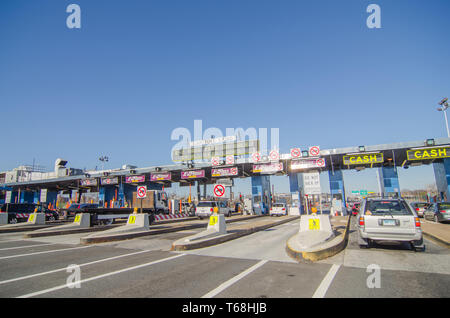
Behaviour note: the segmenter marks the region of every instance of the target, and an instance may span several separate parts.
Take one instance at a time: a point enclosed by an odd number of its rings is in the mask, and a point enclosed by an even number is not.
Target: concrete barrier
[[[309,249],[321,244],[333,238],[334,236],[330,220],[330,216],[326,215],[304,215],[300,217],[300,228],[298,233],[297,238],[298,243],[301,250]]]
[[[306,244],[300,244],[301,235],[301,231],[289,239],[286,244],[286,251],[289,256],[298,261],[314,262],[316,261],[325,259],[338,253],[344,249],[347,243],[350,224],[351,220],[350,216],[340,216],[335,218],[335,230],[334,232],[332,227],[333,234],[336,231],[336,234],[331,235],[330,237],[321,243],[317,243],[320,241],[316,237]],[[338,226],[338,222],[345,222],[346,226],[342,230],[342,226]],[[317,223],[311,225],[312,227],[317,226]],[[323,234],[322,239],[328,235]],[[303,247],[309,244],[308,248]],[[306,223],[304,220],[304,227]],[[308,222],[308,228],[309,226],[309,220]],[[328,225],[326,225],[327,229]]]
[[[54,226],[47,228],[37,230],[30,233],[24,234],[24,238],[38,237],[47,236],[58,235],[80,233],[92,230],[90,227],[91,224],[90,219],[90,214],[86,213],[80,213],[75,215],[74,222],[67,224],[58,226]]]
[[[257,217],[256,222],[234,226],[231,227],[230,231],[219,235],[216,234],[209,237],[204,236],[196,240],[185,241],[190,237],[180,239],[172,243],[171,250],[178,251],[189,250],[207,247],[223,243],[247,235],[260,231],[298,219],[298,216],[284,216],[275,219],[268,217]]]
[[[37,212],[29,214],[29,216],[27,222],[27,224],[40,225],[46,224],[45,223],[46,219],[45,213],[35,213]]]
[[[146,212],[142,214],[130,214],[126,225],[120,226],[109,230],[103,231],[99,233],[94,233],[80,239],[80,244],[87,244],[105,242],[115,241],[129,239],[141,236],[147,235],[149,231],[149,216]]]
[[[201,240],[227,234],[225,217],[222,213],[217,215],[211,215],[209,220],[208,225],[206,230],[191,236],[186,237],[184,240],[186,242],[191,242],[197,240]]]

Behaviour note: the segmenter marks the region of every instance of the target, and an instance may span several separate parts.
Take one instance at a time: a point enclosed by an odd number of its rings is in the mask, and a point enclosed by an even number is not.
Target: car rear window
[[[198,207],[212,207],[216,206],[214,202],[200,202],[198,205]]]
[[[424,208],[428,206],[430,204],[424,203],[418,203],[414,205],[418,208]],[[450,207],[450,204],[449,205]]]
[[[381,201],[368,201],[366,205],[365,212],[370,212],[374,215],[386,215],[384,214],[393,215],[411,215],[413,214],[405,203],[404,201],[385,201],[379,200]]]

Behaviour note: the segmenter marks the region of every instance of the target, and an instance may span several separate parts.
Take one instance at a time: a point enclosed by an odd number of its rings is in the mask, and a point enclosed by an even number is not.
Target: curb
[[[50,231],[46,232],[33,232],[25,234],[22,236],[25,238],[43,237],[48,236],[69,235],[70,234],[84,233],[100,231],[110,229],[118,226],[116,225],[109,226],[95,227],[83,228],[79,228],[63,230]]]
[[[346,227],[341,239],[334,245],[327,248],[315,251],[309,252],[302,251],[298,251],[294,249],[289,246],[289,242],[295,235],[288,240],[286,244],[286,251],[289,256],[294,259],[300,262],[314,262],[328,258],[335,255],[345,249],[348,241],[349,232],[351,217],[349,217],[347,222]]]
[[[80,244],[85,245],[97,243],[103,243],[107,242],[120,241],[145,236],[155,235],[168,233],[175,232],[192,229],[200,228],[206,225],[202,223],[200,224],[191,224],[170,228],[164,229],[160,229],[152,230],[150,226],[150,231],[146,231],[134,233],[129,233],[110,235],[112,236],[94,237],[90,238],[88,237],[80,238]],[[230,220],[226,223],[231,223],[260,217],[262,216],[253,216],[255,215],[242,218],[238,219]],[[160,225],[159,221],[157,224],[153,223],[155,225]],[[168,222],[171,223],[177,223],[175,222]]]
[[[446,241],[446,240],[434,235],[429,233],[430,232],[424,232],[422,229],[422,234],[428,239],[435,241],[447,247],[448,248],[450,248],[450,242]]]
[[[0,228],[0,234],[6,233],[19,232],[23,232],[30,231],[47,228],[51,228],[53,226],[51,225],[33,225],[29,224],[31,225],[25,225],[20,227],[10,228],[3,228],[5,229]]]
[[[198,242],[185,244],[176,245],[172,244],[171,251],[181,251],[190,250],[207,247],[218,244],[238,238],[244,236],[273,227],[279,225],[289,222],[293,221],[299,218],[297,215],[296,217],[280,221],[260,226],[253,227],[249,229],[238,230],[233,233],[228,233],[224,235],[217,237]]]

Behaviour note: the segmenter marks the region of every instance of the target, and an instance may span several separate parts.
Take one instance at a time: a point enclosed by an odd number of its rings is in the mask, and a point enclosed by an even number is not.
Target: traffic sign
[[[309,155],[312,156],[319,156],[320,152],[320,147],[318,146],[312,146],[314,147],[310,147],[309,150]]]
[[[211,161],[212,166],[219,166],[220,164],[220,158],[218,157],[213,157],[212,156]]]
[[[233,165],[234,163],[234,156],[226,156],[226,164],[229,165]]]
[[[137,191],[137,198],[140,199],[146,198],[147,192],[147,186],[138,186]]]
[[[215,196],[218,197],[223,197],[225,193],[225,187],[223,185],[219,184],[218,184],[214,186],[214,190],[213,191]]]
[[[273,161],[278,161],[279,159],[279,152],[276,150],[272,150],[269,155],[270,160]]]
[[[290,151],[291,157],[293,158],[297,158],[301,157],[301,153],[302,154],[300,149],[298,148],[292,148]]]
[[[316,165],[319,167],[324,167],[325,165],[325,160],[322,158],[320,158],[316,160]]]
[[[368,195],[368,191],[366,190],[360,190],[360,194],[363,196],[367,196]]]
[[[261,156],[260,153],[256,152],[257,153],[253,153],[252,156],[252,161],[255,162],[259,162],[261,160]]]

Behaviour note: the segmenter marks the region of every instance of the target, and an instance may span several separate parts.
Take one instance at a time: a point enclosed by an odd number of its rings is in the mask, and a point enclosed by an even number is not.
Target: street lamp
[[[98,159],[102,162],[102,170],[104,170],[104,162],[108,162],[109,160],[110,159],[106,156],[102,156]]]
[[[449,98],[445,98],[438,104],[442,106],[436,109],[439,111],[443,111],[446,123],[447,133],[447,134],[450,139],[450,134],[447,117],[446,115],[446,111],[449,106],[448,101],[447,103],[448,99]]]

